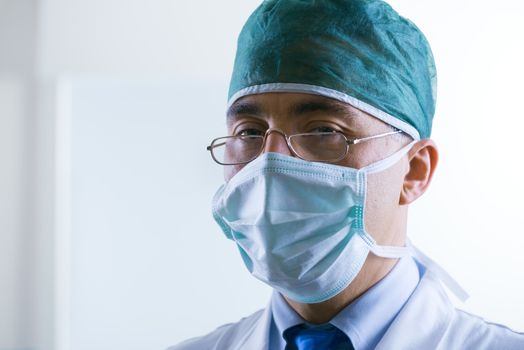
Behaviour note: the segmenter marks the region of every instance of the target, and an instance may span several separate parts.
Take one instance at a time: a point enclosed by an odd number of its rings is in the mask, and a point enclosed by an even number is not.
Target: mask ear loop
[[[465,290],[447,271],[413,245],[408,238],[407,245],[403,247],[393,246],[383,246],[375,244],[368,244],[370,251],[377,256],[385,258],[400,258],[406,255],[410,255],[424,266],[428,270],[432,272],[439,280],[443,282],[446,286],[461,302],[465,302],[469,298],[469,294]]]
[[[387,246],[374,244],[370,246],[370,250],[374,255],[385,258],[390,258],[394,259],[403,257],[410,254],[410,249],[404,245],[404,247],[398,246]]]
[[[403,158],[417,141],[415,140],[405,146],[395,153],[388,157],[377,162],[371,164],[360,169],[359,170],[360,172],[364,172],[368,174],[372,174],[375,173],[380,172],[389,168],[395,164]]]
[[[410,251],[409,247],[389,246],[378,245],[374,239],[364,230],[362,230],[361,235],[366,242],[370,250],[374,255],[385,258],[400,258],[404,256],[409,255]],[[367,175],[385,170],[398,162],[408,153],[411,147],[418,141],[414,140],[393,154],[384,159],[369,165],[358,170],[358,171]]]
[[[418,249],[408,240],[406,247],[384,246],[377,245],[372,239],[368,243],[370,250],[375,255],[386,258],[400,258],[405,255],[409,254],[423,265],[428,270],[435,274],[458,299],[464,302],[469,298],[469,294],[465,291],[455,279],[439,265]],[[392,155],[382,160],[367,166],[358,170],[368,174],[376,173],[387,169],[392,166],[405,156],[417,141],[414,140]]]

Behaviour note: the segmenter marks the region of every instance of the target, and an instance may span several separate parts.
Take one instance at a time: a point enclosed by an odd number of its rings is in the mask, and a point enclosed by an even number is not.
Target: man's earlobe
[[[400,205],[406,205],[412,203],[426,191],[430,183],[438,162],[438,151],[435,142],[430,139],[425,139],[416,143],[408,153],[409,162],[408,166],[408,170],[405,176],[399,202]]]

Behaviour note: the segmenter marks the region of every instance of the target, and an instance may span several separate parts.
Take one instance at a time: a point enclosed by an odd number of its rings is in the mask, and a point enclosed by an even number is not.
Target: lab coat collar
[[[267,350],[269,346],[269,334],[271,322],[271,306],[267,305],[265,309],[262,312],[261,316],[255,320],[251,326],[246,329],[244,335],[240,335],[242,338],[238,341],[236,347],[232,350],[243,350],[247,349],[254,350]]]
[[[425,270],[417,287],[388,329],[376,347],[377,350],[402,349],[437,349],[446,331],[451,323],[454,308],[437,278],[431,271]],[[242,328],[242,334],[235,334],[229,344],[236,344],[231,350],[268,350],[269,345],[269,334],[272,318],[270,304],[261,313],[260,317],[253,318],[251,324],[245,324]]]
[[[392,323],[379,343],[376,348],[378,350],[400,348],[405,349],[437,349],[446,331],[450,325],[452,320],[454,308],[446,293],[435,275],[430,271],[426,270],[413,294]]]

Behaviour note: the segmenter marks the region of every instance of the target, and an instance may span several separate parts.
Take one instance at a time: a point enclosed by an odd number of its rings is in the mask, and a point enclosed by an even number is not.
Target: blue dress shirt
[[[402,308],[416,287],[420,279],[420,274],[417,264],[409,255],[399,260],[392,270],[380,281],[341,311],[329,322],[341,330],[350,338],[355,350],[369,350],[374,349],[398,313]],[[272,314],[272,322],[270,330],[269,349],[273,350],[285,348],[285,341],[282,336],[284,331],[290,327],[307,322],[300,317],[289,305],[279,292],[274,291],[270,306]]]

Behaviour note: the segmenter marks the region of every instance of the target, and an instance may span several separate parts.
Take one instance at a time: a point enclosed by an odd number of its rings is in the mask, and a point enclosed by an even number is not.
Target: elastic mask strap
[[[370,250],[374,255],[385,258],[401,258],[404,256],[409,255],[410,251],[411,250],[407,247],[389,246],[378,245],[374,245],[370,246]]]
[[[361,231],[359,236],[364,240],[369,249],[374,255],[385,258],[400,258],[410,253],[410,249],[406,246],[402,247],[398,246],[392,246],[378,245],[374,239],[365,231]]]
[[[388,157],[384,159],[369,165],[360,169],[360,171],[370,174],[382,171],[392,166],[402,159],[409,151],[412,147],[417,141],[415,140],[410,143],[395,153]]]
[[[408,245],[411,252],[412,256],[422,264],[428,270],[435,274],[450,290],[457,298],[464,302],[469,298],[469,294],[463,289],[455,279],[439,265],[418,249],[408,240]]]
[[[418,249],[408,240],[405,247],[377,245],[373,239],[366,234],[363,238],[368,244],[369,249],[374,255],[385,258],[401,258],[406,255],[410,255],[443,282],[450,291],[460,300],[464,302],[469,298],[469,294],[465,291],[455,279],[439,265]]]

